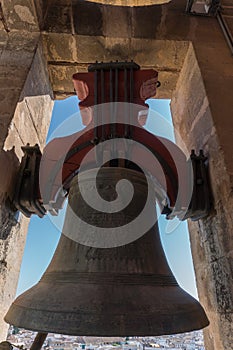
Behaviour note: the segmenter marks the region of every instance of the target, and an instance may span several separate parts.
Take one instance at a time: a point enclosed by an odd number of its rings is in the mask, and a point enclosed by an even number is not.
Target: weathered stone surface
[[[40,147],[45,143],[44,135],[48,128],[48,120],[46,123],[46,118],[49,111],[51,114],[51,108],[48,108],[50,102],[49,98],[43,97],[37,97],[25,98],[23,101],[18,103],[15,114],[10,126],[7,139],[6,139],[4,147],[6,149],[15,143],[15,135],[17,134],[20,138],[20,143],[17,142],[17,153],[19,145],[23,146],[28,143],[32,145],[38,143]],[[39,112],[43,111],[43,105],[45,105],[48,109],[45,114],[39,115]],[[38,112],[38,120],[36,117]],[[30,129],[30,133],[26,132]],[[23,151],[20,151],[21,156]],[[41,133],[44,132],[44,134]]]
[[[4,193],[9,193],[7,194],[11,197],[12,196],[12,192],[11,192],[13,184],[14,184],[15,176],[19,163],[17,156],[16,156],[14,148],[10,150],[5,152],[1,152],[0,155],[0,161],[1,169],[5,169],[5,172],[1,171],[0,174],[0,192],[1,196],[4,196]]]
[[[25,218],[21,218],[20,222],[12,221],[14,219],[9,219],[5,224],[11,226],[10,234],[8,235],[7,239],[0,239],[0,250],[1,254],[0,265],[0,302],[1,306],[0,313],[1,324],[0,333],[0,339],[4,341],[9,327],[3,320],[4,317],[11,303],[15,296],[20,269],[23,252],[24,247],[26,239],[26,234],[28,226],[29,220]],[[3,210],[2,205],[1,205],[0,209]],[[9,209],[8,212],[9,215]]]
[[[13,188],[15,181],[16,172],[19,164],[19,161],[13,149],[7,152],[3,151],[0,154],[0,168],[5,170],[0,173],[0,255],[0,303],[1,307],[0,312],[0,317],[1,321],[0,326],[0,334],[1,340],[3,340],[8,328],[7,324],[3,323],[3,318],[10,302],[14,295],[17,285],[18,276],[22,255],[22,249],[26,235],[26,227],[24,227],[24,231],[21,231],[20,226],[25,225],[26,221],[23,223],[18,223],[15,215],[16,213],[10,203],[13,193]],[[10,275],[11,279],[6,277]]]
[[[143,67],[152,67],[159,70],[171,72],[179,72],[181,69],[189,46],[189,42],[183,41],[164,40],[136,39],[136,38],[131,40],[131,56],[137,63]]]
[[[37,96],[48,95],[52,98],[53,96],[48,74],[47,63],[45,59],[42,45],[41,40],[37,46],[37,50],[33,58],[33,61],[31,67],[24,85],[24,88],[21,94],[20,98],[21,100],[25,97],[32,96]]]
[[[59,61],[64,62],[78,62],[77,41],[75,36],[72,36],[65,33],[57,34],[59,33],[51,33],[47,34],[44,34],[42,37],[45,50],[46,58],[47,56],[48,61],[56,62],[59,63]]]
[[[1,58],[1,65],[7,65],[21,67],[27,67],[31,62],[34,55],[35,49],[39,39],[39,33],[32,33],[25,31],[13,31],[8,34],[8,39],[5,47],[2,53]]]
[[[7,135],[9,125],[13,116],[18,101],[32,61],[37,43],[38,43],[39,33],[31,33],[24,31],[16,31],[6,32],[5,27],[2,32],[6,35],[1,36],[0,53],[0,123],[1,127],[0,134],[0,147],[2,148],[5,139]]]
[[[8,38],[8,34],[6,30],[5,29],[3,22],[0,19],[0,54],[1,54],[7,42]]]
[[[131,35],[133,30],[130,11],[125,9],[126,8],[118,7],[105,6],[102,11],[103,19],[103,34],[104,36],[115,37],[119,37],[129,38]]]
[[[156,90],[156,95],[155,97],[159,99],[171,99],[172,94],[176,86],[179,75],[179,73],[177,72],[172,72],[160,70],[158,70],[159,76],[159,81],[161,82],[161,86]]]
[[[79,35],[90,35],[99,36],[103,35],[103,17],[102,13],[103,7],[95,3],[92,3],[80,1],[74,1],[72,10],[73,16],[73,24],[75,33]]]
[[[39,45],[22,91],[20,95],[20,101],[17,106],[14,116],[10,126],[8,136],[5,141],[4,148],[9,150],[13,145],[16,146],[16,153],[20,158],[22,155],[21,147],[27,143],[33,144],[38,143],[42,149],[45,144],[45,140],[49,126],[53,103],[51,98],[52,94],[49,81],[48,74],[41,46]],[[15,137],[20,138],[20,142],[18,141],[14,144]],[[27,133],[29,129],[31,133]]]
[[[46,18],[44,20],[43,29],[47,31],[55,32],[72,33],[72,17],[71,2],[69,1],[54,1],[49,5],[51,6],[48,6],[46,11],[44,11],[44,14],[46,14]]]
[[[46,63],[44,59],[41,46],[39,46],[35,54],[29,45],[29,51],[34,58],[29,73],[27,64],[28,60],[27,52],[28,48],[26,45],[25,50],[26,54],[24,62],[22,57],[17,68],[14,64],[15,56],[12,54],[13,65],[7,68],[5,64],[0,66],[2,74],[0,76],[0,104],[1,108],[0,123],[2,126],[0,133],[4,147],[0,154],[0,169],[4,168],[4,172],[1,172],[0,179],[0,260],[1,277],[0,278],[0,301],[1,305],[0,320],[0,339],[4,341],[8,325],[3,322],[3,318],[11,303],[15,295],[24,246],[28,223],[28,219],[23,218],[17,223],[16,212],[11,202],[14,192],[15,181],[17,180],[16,172],[22,155],[21,147],[27,143],[33,144],[37,143],[43,148],[48,130],[52,109],[53,103],[51,99],[52,93],[49,84],[48,73],[46,70]],[[24,52],[23,48],[19,45],[21,56]]]
[[[197,60],[192,46],[190,46],[180,74],[171,104],[173,117],[176,133],[180,135],[188,148],[198,150],[202,148],[209,158],[210,178],[213,195],[213,202],[214,208],[211,214],[205,219],[201,220],[197,223],[189,223],[191,244],[200,300],[205,309],[210,320],[210,325],[205,331],[206,349],[230,349],[232,344],[231,323],[233,308],[232,259],[233,242],[231,233],[233,229],[233,218],[232,211],[233,201],[231,180],[227,171],[224,154],[218,134],[219,130],[214,123],[214,116],[218,111],[212,108],[211,90],[207,88],[201,71],[202,63]],[[213,72],[208,72],[211,81]],[[207,78],[207,71],[204,76]]]
[[[19,89],[1,89],[0,92],[0,97],[1,111],[1,115],[5,116],[8,114],[10,115],[11,112],[14,112],[14,108],[16,104],[16,101],[19,97],[21,90]]]
[[[16,102],[18,99],[21,91],[18,89],[19,90],[8,89],[8,90],[0,91],[0,104],[1,108],[0,119],[0,146],[1,148],[7,135],[8,131],[9,124],[15,109],[17,102]]]
[[[153,39],[156,37],[156,33],[160,24],[160,22],[162,14],[162,7],[160,6],[155,6],[151,7],[145,7],[133,8],[131,11],[131,36],[137,38]]]
[[[20,90],[20,93],[21,92],[23,84],[25,80],[25,78],[28,72],[28,68],[27,66],[21,67],[14,65],[7,65],[3,64],[1,65],[0,66],[0,89],[2,93],[8,89],[9,88],[12,90]]]
[[[176,85],[177,79],[183,63],[185,55],[189,46],[188,42],[163,41],[138,39],[128,39],[112,37],[102,38],[104,37],[82,36],[70,36],[66,34],[51,33],[43,35],[43,42],[45,46],[47,58],[49,62],[49,69],[50,77],[54,92],[56,96],[60,95],[67,96],[73,94],[73,90],[72,75],[79,71],[87,71],[88,63],[97,60],[114,61],[120,58],[123,60],[133,57],[135,61],[141,65],[142,69],[150,68],[154,68],[158,70],[162,84],[158,92],[157,98],[171,98],[172,92]]]
[[[7,26],[10,30],[14,29],[15,30],[20,30],[35,31],[39,29],[38,26],[37,15],[35,10],[34,1],[32,0],[14,0],[10,1],[6,0],[2,0],[1,3],[4,16]]]
[[[72,79],[72,75],[78,72],[78,68],[75,67],[77,66],[71,66],[67,67],[56,65],[50,65],[49,67],[51,84],[52,82],[53,86],[54,92],[56,94],[60,94],[62,93],[67,95],[67,94],[71,95],[74,93],[74,89]]]

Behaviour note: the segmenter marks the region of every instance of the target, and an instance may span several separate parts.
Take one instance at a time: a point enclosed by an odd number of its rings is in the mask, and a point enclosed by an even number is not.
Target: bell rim
[[[19,296],[11,306],[5,318],[5,321],[18,327],[40,332],[48,332],[68,335],[87,336],[155,336],[183,333],[198,330],[209,326],[209,321],[200,303],[177,285],[169,287],[170,298],[174,303],[178,309],[173,315],[169,313],[162,312],[162,308],[156,313],[149,314],[148,308],[143,315],[141,312],[135,320],[136,311],[130,315],[125,315],[121,314],[117,315],[113,314],[109,315],[98,313],[93,307],[93,312],[83,311],[86,307],[82,306],[82,313],[67,311],[55,311],[55,309],[47,310],[38,310],[17,304],[23,298],[28,297],[28,293],[38,288],[38,284],[28,291]],[[180,305],[182,301],[187,304],[181,312],[176,299],[180,299]],[[102,325],[98,330],[93,331],[93,324]],[[158,291],[158,288],[166,291],[166,287],[154,287],[153,289]],[[58,284],[54,284],[54,289],[59,288]],[[106,330],[101,332],[101,327]],[[30,314],[34,320],[30,320]],[[48,283],[38,282],[45,285]],[[75,283],[74,288],[78,288]],[[33,322],[37,323],[33,327]],[[135,328],[131,332],[128,330]],[[51,287],[51,283],[47,287]],[[144,285],[142,288],[146,289]]]

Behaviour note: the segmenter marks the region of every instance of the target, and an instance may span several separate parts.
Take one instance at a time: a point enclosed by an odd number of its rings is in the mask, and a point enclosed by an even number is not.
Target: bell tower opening
[[[14,298],[24,244],[26,237],[28,220],[24,218],[20,221],[14,216],[8,202],[13,189],[12,184],[22,156],[21,146],[38,143],[43,149],[47,127],[51,114],[52,98],[63,98],[74,94],[71,78],[73,73],[86,71],[89,62],[133,59],[145,69],[153,68],[159,71],[159,79],[163,82],[158,97],[171,99],[172,116],[174,125],[189,149],[203,149],[209,160],[209,171],[213,194],[213,210],[207,218],[196,222],[189,222],[190,237],[195,270],[200,298],[210,320],[210,326],[204,331],[206,348],[222,350],[232,348],[232,233],[232,163],[232,97],[230,93],[232,86],[232,73],[231,36],[232,20],[231,9],[226,1],[211,1],[212,5],[216,5],[217,19],[207,9],[211,3],[205,0],[201,5],[202,9],[197,17],[191,7],[200,8],[196,1],[161,1],[161,5],[131,8],[122,6],[111,6],[81,0],[67,1],[22,1],[20,5],[13,2],[1,1],[0,12],[2,54],[0,59],[3,81],[0,102],[1,108],[0,133],[1,151],[0,155],[1,173],[1,260],[1,319],[0,336],[5,339],[7,325],[3,321],[4,316]],[[127,1],[128,4],[140,5],[141,1]],[[115,0],[116,5],[124,2]]]

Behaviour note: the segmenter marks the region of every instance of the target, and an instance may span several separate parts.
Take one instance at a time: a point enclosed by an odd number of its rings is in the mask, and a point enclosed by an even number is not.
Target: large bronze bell
[[[94,170],[86,171],[73,179],[69,196],[69,202],[70,208],[67,212],[62,236],[51,262],[39,283],[18,297],[11,306],[5,318],[6,322],[22,328],[44,332],[51,332],[72,335],[115,336],[138,336],[161,335],[185,332],[206,327],[209,322],[200,303],[179,287],[167,263],[160,241],[158,226],[156,222],[145,234],[130,243],[119,246],[113,242],[113,248],[91,247],[89,243],[89,233],[86,234],[88,246],[79,242],[79,235],[75,236],[75,232],[85,230],[85,226],[72,222],[73,210],[83,220],[96,227],[107,227],[111,231],[111,227],[119,227],[132,221],[137,217],[145,204],[149,200],[149,210],[145,221],[156,215],[154,198],[148,200],[148,186],[145,176],[140,172],[123,168],[102,168],[97,179],[97,187],[105,201],[116,200],[115,184],[122,178],[126,178],[134,185],[134,193],[132,201],[126,208],[119,213],[106,213],[90,208],[82,198],[80,190],[81,185],[86,193],[93,191]],[[67,235],[67,226],[71,233]],[[92,237],[96,233],[93,228]],[[97,234],[96,243],[99,243]]]

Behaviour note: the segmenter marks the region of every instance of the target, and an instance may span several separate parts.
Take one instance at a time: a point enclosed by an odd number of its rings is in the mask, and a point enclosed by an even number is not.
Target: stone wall
[[[28,225],[29,220],[18,214],[12,204],[12,199],[17,171],[22,154],[21,146],[28,142],[32,144],[38,143],[42,147],[44,146],[50,119],[52,108],[51,92],[46,65],[42,52],[39,27],[33,1],[0,1],[0,8],[0,170],[0,287],[0,341],[5,339],[8,326],[2,319],[15,296]]]
[[[23,154],[20,147],[28,143],[33,145],[37,142],[42,150],[44,146],[51,116],[53,104],[46,66],[43,56],[40,44],[36,51],[34,58],[21,94],[13,118],[8,127],[8,133],[4,143],[4,146],[0,154],[0,167],[4,169],[0,177],[0,215],[1,225],[0,248],[0,267],[1,271],[0,278],[0,339],[5,339],[8,326],[3,320],[5,314],[15,296],[20,269],[26,237],[29,220],[22,216],[17,217],[17,212],[12,208],[11,201],[14,190],[14,186],[16,179],[16,172],[21,158]]]
[[[214,122],[215,110],[211,108],[209,90],[205,87],[199,64],[192,45],[189,49],[172,99],[171,106],[175,130],[185,143],[188,149],[203,150],[209,159],[209,165],[210,181],[213,194],[213,208],[211,214],[205,219],[194,222],[189,222],[190,237],[199,298],[206,311],[211,324],[204,331],[206,349],[230,350],[233,342],[232,325],[233,288],[232,281],[232,241],[233,219],[232,208],[233,204],[231,179],[225,163],[225,155],[218,134],[219,130]],[[210,71],[210,76],[215,73]]]

